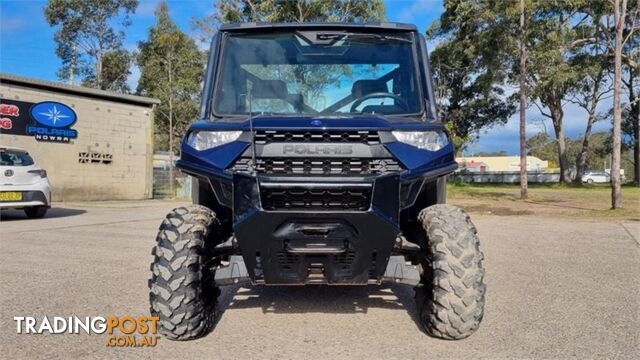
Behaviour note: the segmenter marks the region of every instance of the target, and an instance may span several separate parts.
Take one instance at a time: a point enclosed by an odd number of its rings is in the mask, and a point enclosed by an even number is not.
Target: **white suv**
[[[28,152],[22,149],[5,147],[0,147],[0,209],[23,209],[29,218],[40,218],[45,215],[51,203],[51,186],[48,180],[46,171],[35,164]]]

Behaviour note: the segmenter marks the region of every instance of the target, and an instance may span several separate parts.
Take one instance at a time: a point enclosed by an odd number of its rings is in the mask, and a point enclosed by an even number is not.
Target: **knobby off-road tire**
[[[480,248],[476,229],[469,217],[464,211],[454,206],[439,204],[423,209],[418,216],[426,235],[428,252],[423,262],[423,287],[416,289],[416,299],[418,304],[421,323],[428,334],[434,337],[450,340],[464,339],[474,333],[478,328],[483,316],[485,291],[483,262],[484,258]]]
[[[213,284],[213,274],[210,270],[211,258],[206,250],[213,245],[212,234],[218,224],[215,214],[208,208],[198,205],[193,205],[173,209],[162,223],[156,239],[157,244],[153,249],[154,260],[151,266],[152,276],[149,282],[151,315],[159,317],[159,332],[170,339],[177,340],[189,340],[204,336],[211,330],[215,320],[215,312],[219,290]]]

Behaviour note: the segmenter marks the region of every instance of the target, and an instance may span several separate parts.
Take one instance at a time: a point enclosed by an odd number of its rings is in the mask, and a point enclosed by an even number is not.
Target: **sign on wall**
[[[24,136],[32,136],[38,141],[66,143],[73,139],[77,138],[77,130],[71,128],[77,120],[77,116],[72,108],[62,103],[50,101],[35,103],[14,100],[2,99],[0,103],[0,132],[4,134],[8,134]]]

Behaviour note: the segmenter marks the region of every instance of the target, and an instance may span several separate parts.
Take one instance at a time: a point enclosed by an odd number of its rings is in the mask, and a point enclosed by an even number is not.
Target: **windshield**
[[[409,33],[356,33],[321,31],[307,31],[263,34],[229,34],[224,41],[214,102],[214,114],[219,115],[236,115],[249,113],[249,103],[253,114],[322,115],[360,114],[367,113],[396,115],[417,114],[422,111],[413,52],[413,36]]]
[[[27,152],[17,150],[5,149],[0,149],[0,166],[29,166],[34,164],[34,162]]]

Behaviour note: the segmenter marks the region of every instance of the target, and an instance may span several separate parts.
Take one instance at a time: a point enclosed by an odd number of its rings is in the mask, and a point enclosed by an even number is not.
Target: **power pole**
[[[525,0],[520,0],[520,39],[519,50],[520,56],[520,69],[519,84],[520,88],[519,95],[519,108],[520,126],[519,130],[520,140],[520,193],[522,199],[526,199],[528,195],[527,163],[526,142],[526,35],[525,12]]]

